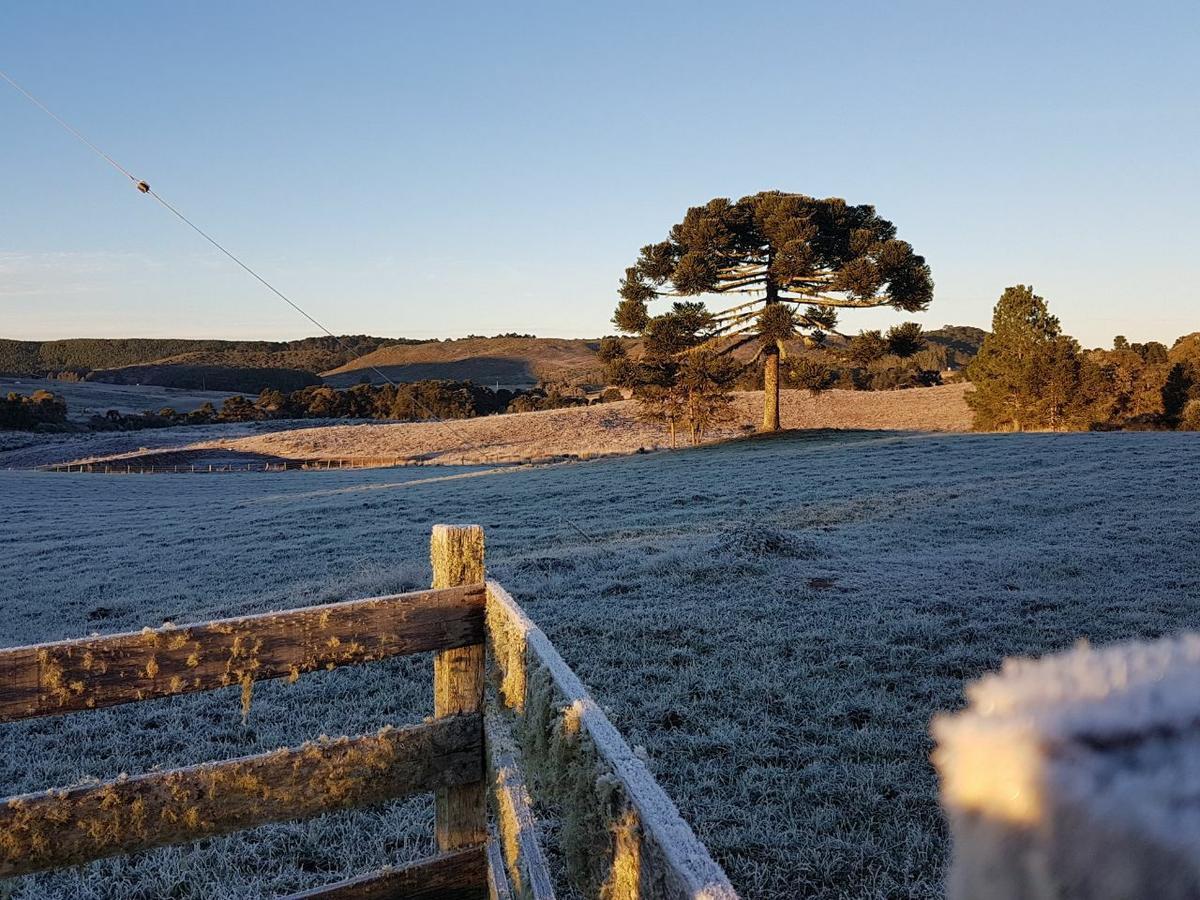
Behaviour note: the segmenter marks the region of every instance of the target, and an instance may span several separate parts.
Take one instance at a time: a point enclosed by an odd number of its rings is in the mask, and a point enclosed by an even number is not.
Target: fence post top
[[[433,524],[432,529],[432,535],[468,532],[476,532],[482,535],[483,531],[482,526],[475,524]]]
[[[478,525],[459,525],[435,524],[432,529],[430,543],[430,556],[433,573],[433,587],[437,588],[479,583],[485,580],[485,542],[483,528]]]

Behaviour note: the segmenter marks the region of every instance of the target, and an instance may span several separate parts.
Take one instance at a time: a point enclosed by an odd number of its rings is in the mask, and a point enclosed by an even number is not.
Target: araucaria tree
[[[646,336],[667,331],[682,332],[680,354],[702,349],[725,354],[756,341],[763,364],[764,402],[762,430],[779,430],[779,357],[785,353],[785,341],[800,334],[816,344],[836,325],[839,308],[889,307],[910,312],[926,309],[932,297],[933,285],[928,265],[907,242],[897,239],[895,226],[866,205],[850,205],[838,198],[820,199],[770,190],[732,202],[721,197],[689,210],[664,241],[643,247],[636,264],[627,269],[619,291],[621,299],[612,321],[624,332]],[[671,309],[652,316],[647,304],[665,298],[696,297],[704,295],[731,295],[744,301],[721,310],[698,315],[696,303],[675,303]]]

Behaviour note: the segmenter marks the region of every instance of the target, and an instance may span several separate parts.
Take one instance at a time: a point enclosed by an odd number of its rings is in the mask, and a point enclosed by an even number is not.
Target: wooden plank
[[[484,590],[479,584],[309,607],[195,624],[0,650],[0,722],[106,706],[239,684],[247,691],[253,681],[282,677],[297,678],[304,672],[366,662],[396,655],[479,644],[483,637]]]
[[[487,847],[487,864],[488,896],[489,900],[513,900],[512,894],[508,884],[504,860],[498,842],[490,835]]]
[[[0,799],[0,878],[236,831],[274,821],[307,818],[337,809],[374,804],[476,779],[483,753],[480,716],[467,715],[399,729],[387,728],[374,735],[309,742],[301,747],[79,787]]]
[[[536,776],[534,787],[562,794],[550,797],[563,811],[564,854],[575,861],[571,876],[584,891],[615,897],[635,896],[647,900],[694,900],[736,900],[737,895],[721,867],[714,861],[668,797],[546,637],[501,585],[488,581],[488,636],[501,702],[512,714],[517,738],[523,750],[526,771]]]
[[[434,657],[434,699],[435,717],[449,716],[482,712],[485,678],[485,647],[482,637],[477,645],[439,651]],[[486,787],[482,757],[476,783],[443,788],[435,793],[436,833],[439,847],[443,852],[486,843]],[[475,525],[459,526],[435,525],[432,531],[430,548],[434,589],[482,583],[485,575],[483,529]]]
[[[428,858],[401,868],[387,869],[350,879],[327,886],[289,895],[280,900],[388,900],[403,898],[410,900],[483,900],[488,897],[487,878],[487,858],[483,847],[472,847]]]
[[[485,739],[492,782],[495,820],[500,839],[498,843],[502,861],[512,895],[521,900],[556,900],[548,864],[538,839],[532,801],[517,759],[513,740],[504,722],[497,716],[488,716],[485,720]]]

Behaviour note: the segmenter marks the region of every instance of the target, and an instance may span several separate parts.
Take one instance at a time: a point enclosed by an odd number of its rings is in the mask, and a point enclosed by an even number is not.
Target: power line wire
[[[343,340],[210,235],[188,218],[178,209],[153,190],[147,182],[136,177],[113,158],[58,115],[45,104],[1,69],[0,76],[14,88],[66,130],[131,181],[138,190],[150,196],[265,287],[335,341],[341,349],[350,354],[355,353]],[[412,402],[431,416],[434,422],[444,425],[468,445],[469,441],[463,433],[443,419],[421,401],[414,390],[411,397]],[[388,384],[399,391],[399,386],[377,367],[368,362],[367,366]]]

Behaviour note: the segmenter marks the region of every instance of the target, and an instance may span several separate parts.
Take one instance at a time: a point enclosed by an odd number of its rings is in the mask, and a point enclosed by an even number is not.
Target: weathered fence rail
[[[625,900],[734,900],[733,888],[667,797],[550,643],[500,585],[485,581],[483,531],[476,526],[434,526],[431,542],[432,590],[179,626],[0,650],[0,722],[55,715],[240,684],[247,701],[253,682],[420,652],[434,651],[434,718],[423,724],[359,736],[319,740],[254,756],[0,799],[0,878],[93,860],[432,791],[439,855],[296,894],[293,898],[472,898],[554,900],[554,880],[539,840],[535,801],[561,818],[563,875],[586,895]]]

